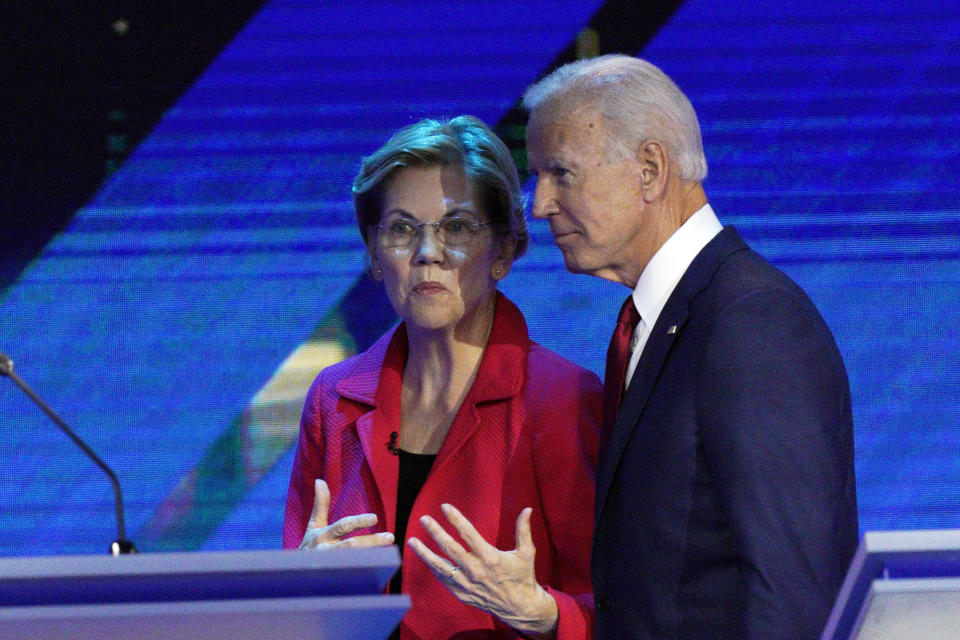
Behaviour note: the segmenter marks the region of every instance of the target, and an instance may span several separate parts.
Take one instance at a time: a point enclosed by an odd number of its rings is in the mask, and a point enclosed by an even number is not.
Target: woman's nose
[[[418,263],[431,263],[443,261],[443,247],[441,242],[437,236],[437,230],[432,224],[425,224],[420,230],[415,246],[415,261]]]

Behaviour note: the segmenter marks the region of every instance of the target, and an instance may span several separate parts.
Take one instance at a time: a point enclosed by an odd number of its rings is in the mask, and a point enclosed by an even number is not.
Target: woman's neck
[[[447,330],[421,330],[407,325],[409,349],[402,382],[400,447],[418,453],[436,453],[448,429],[474,381],[492,328],[495,303],[495,297],[491,296],[489,302],[483,304],[469,321]]]
[[[492,327],[496,297],[492,295],[489,299],[480,305],[475,313],[454,327],[437,330],[426,330],[407,325],[407,333],[409,346],[408,357],[403,376],[403,385],[419,395],[433,396],[432,400],[437,400],[444,390],[455,392],[457,387],[463,386],[466,380],[472,381],[479,366]]]

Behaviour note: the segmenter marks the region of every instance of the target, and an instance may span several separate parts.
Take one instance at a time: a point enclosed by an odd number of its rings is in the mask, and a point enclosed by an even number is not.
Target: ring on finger
[[[449,574],[447,575],[446,580],[449,583],[453,583],[454,579],[454,576],[456,573],[461,568],[457,565],[454,565]]]

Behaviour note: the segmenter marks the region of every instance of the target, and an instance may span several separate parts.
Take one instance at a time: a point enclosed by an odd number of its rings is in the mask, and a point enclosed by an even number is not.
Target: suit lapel
[[[383,526],[385,531],[395,531],[396,503],[399,469],[399,458],[390,452],[387,445],[390,440],[390,425],[395,423],[386,415],[389,411],[382,407],[377,407],[359,418],[356,423],[357,432],[376,485],[386,520]]]
[[[518,308],[502,294],[498,293],[492,328],[475,378],[444,440],[434,464],[435,470],[445,465],[469,440],[481,425],[481,406],[500,400],[506,400],[518,394],[523,387],[529,338],[526,323]]]
[[[407,351],[406,327],[402,324],[386,334],[358,358],[358,363],[354,370],[337,384],[337,392],[343,397],[370,407],[356,419],[355,428],[375,483],[386,521],[383,525],[385,531],[395,531],[396,501],[399,467],[398,457],[392,454],[388,448],[391,432],[398,429],[399,421],[401,379]]]
[[[398,459],[387,447],[392,432],[400,430],[402,377],[408,354],[407,326],[402,322],[396,329],[387,333],[360,357],[354,370],[337,385],[337,391],[341,396],[372,407],[356,419],[356,430],[377,487],[387,522],[386,530],[395,531],[396,503],[399,468]],[[479,405],[486,405],[495,401],[508,399],[520,393],[524,383],[527,352],[530,344],[528,330],[523,316],[513,303],[498,292],[493,325],[475,380],[450,428],[432,468],[438,469],[447,463],[481,426]]]
[[[618,416],[606,449],[602,452],[598,468],[597,489],[597,513],[599,514],[605,501],[607,492],[624,449],[635,429],[664,362],[675,340],[680,336],[687,317],[687,300],[672,296],[661,314],[646,343],[634,375],[626,389]],[[675,328],[668,332],[667,327]]]
[[[601,452],[597,478],[596,519],[600,518],[609,490],[626,447],[639,425],[651,393],[659,377],[665,361],[676,341],[682,340],[683,330],[689,315],[690,303],[706,286],[724,259],[735,251],[747,248],[733,227],[726,227],[697,255],[673,291],[650,334],[633,377],[625,392],[622,405],[605,451]]]

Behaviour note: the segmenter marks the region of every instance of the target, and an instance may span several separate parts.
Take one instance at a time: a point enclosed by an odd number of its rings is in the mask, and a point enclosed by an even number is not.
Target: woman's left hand
[[[407,544],[431,569],[434,574],[461,601],[494,615],[521,633],[546,637],[554,635],[558,619],[558,609],[555,599],[536,581],[534,565],[535,551],[531,533],[531,507],[521,511],[516,524],[516,548],[509,551],[501,551],[487,542],[466,517],[450,504],[443,504],[440,509],[470,549],[465,549],[436,521],[428,516],[421,517],[420,522],[450,560],[436,554],[417,538],[410,538]]]

